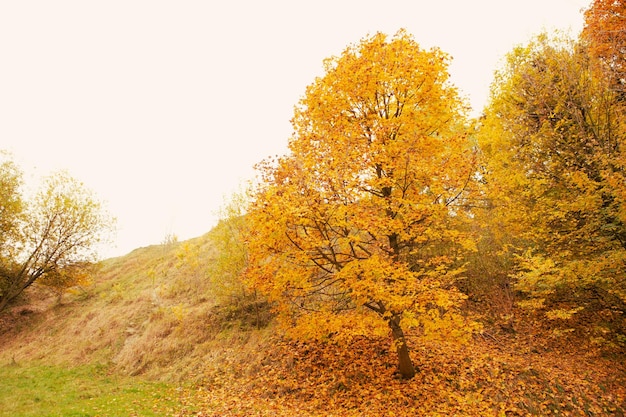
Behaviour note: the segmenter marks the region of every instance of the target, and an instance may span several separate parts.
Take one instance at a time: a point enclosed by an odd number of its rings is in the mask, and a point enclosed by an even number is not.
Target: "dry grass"
[[[0,324],[0,364],[39,361],[43,360],[47,363],[71,366],[97,363],[106,365],[118,372],[129,375],[143,375],[151,379],[173,381],[194,379],[201,373],[199,369],[210,360],[218,366],[220,357],[225,357],[234,344],[230,337],[249,338],[248,332],[239,332],[232,328],[233,323],[215,304],[206,269],[214,254],[208,235],[185,242],[154,246],[138,249],[125,256],[103,261],[91,285],[64,296],[60,303],[40,288],[31,292],[30,303],[15,308]],[[246,320],[239,320],[236,327],[246,326]]]

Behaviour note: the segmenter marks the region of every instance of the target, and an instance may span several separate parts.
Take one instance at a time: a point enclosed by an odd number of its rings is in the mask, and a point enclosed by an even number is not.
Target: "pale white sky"
[[[139,247],[161,242],[168,233],[184,239],[206,234],[217,221],[216,212],[230,194],[253,175],[253,165],[268,156],[285,153],[293,108],[307,87],[322,71],[322,59],[340,54],[347,45],[378,31],[392,34],[405,27],[423,47],[437,46],[453,56],[451,71],[453,81],[469,99],[477,112],[484,105],[494,70],[504,54],[542,30],[564,29],[576,34],[582,28],[582,11],[592,0],[399,0],[392,2],[364,0],[270,1],[156,0],[17,0],[0,2],[0,149],[9,150],[31,180],[62,168],[94,190],[118,221],[117,237],[113,247],[103,250],[103,256],[121,255]]]

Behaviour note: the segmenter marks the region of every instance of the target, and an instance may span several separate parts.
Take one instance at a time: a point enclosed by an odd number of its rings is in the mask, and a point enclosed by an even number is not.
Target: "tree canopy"
[[[622,0],[595,0],[585,12],[585,25],[581,37],[586,42],[590,56],[595,60],[595,65],[601,67],[605,74],[611,87],[619,96],[621,101],[626,100],[626,2]]]
[[[293,123],[294,133],[289,143],[290,153],[274,161],[267,161],[259,166],[262,180],[249,211],[249,258],[248,279],[278,305],[278,313],[299,337],[316,337],[334,335],[377,334],[391,330],[399,360],[397,369],[404,378],[411,378],[415,371],[405,342],[404,329],[420,326],[425,333],[450,326],[458,317],[450,312],[462,297],[452,284],[461,271],[459,260],[462,248],[472,248],[473,242],[460,226],[467,220],[466,203],[474,176],[474,152],[467,135],[466,108],[448,78],[448,56],[438,49],[424,50],[403,31],[390,38],[380,32],[348,47],[341,55],[325,60],[325,75],[314,81],[296,108]]]
[[[85,279],[86,265],[95,259],[95,245],[112,226],[111,220],[103,209],[101,204],[84,185],[63,172],[52,175],[46,179],[42,188],[31,200],[25,200],[21,193],[21,171],[7,158],[0,167],[0,211],[2,215],[0,242],[0,311],[4,309],[26,289],[37,281],[54,288],[61,289],[75,285]]]
[[[608,54],[609,50],[591,44],[585,38],[574,40],[554,35],[540,34],[527,45],[518,47],[509,54],[506,65],[496,76],[491,97],[480,126],[479,143],[484,156],[486,190],[491,204],[491,221],[503,225],[516,260],[515,287],[531,297],[522,303],[545,312],[548,318],[568,318],[582,310],[601,311],[611,316],[625,310],[626,294],[623,277],[626,270],[625,186],[623,148],[624,133],[622,115],[621,93],[603,65],[598,65],[598,53]],[[591,25],[598,25],[597,20],[588,20],[585,33],[589,34]],[[606,3],[598,0],[592,8],[602,7]],[[595,19],[596,14],[588,12],[586,17]]]

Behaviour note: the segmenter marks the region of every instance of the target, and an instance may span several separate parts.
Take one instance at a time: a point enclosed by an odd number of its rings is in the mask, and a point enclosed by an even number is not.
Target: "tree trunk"
[[[20,295],[24,288],[20,288],[16,285],[14,281],[0,298],[0,312],[6,309],[11,302],[13,300],[19,295]]]
[[[12,292],[6,294],[1,297],[0,298],[0,312],[1,312],[7,308],[13,300],[17,297],[23,292],[24,288],[22,288],[17,291]]]
[[[404,333],[400,325],[400,315],[395,315],[387,321],[392,331],[393,343],[395,347],[398,358],[398,374],[404,379],[411,379],[415,376],[416,370],[411,360]]]
[[[11,283],[8,288],[5,292],[0,298],[0,312],[7,308],[12,301],[17,297],[27,288],[38,278],[44,273],[26,277],[26,282],[24,282],[25,279],[22,272],[26,269],[22,269],[19,274],[15,276],[9,275],[5,276]]]
[[[0,312],[2,312],[7,306],[10,300],[7,296],[3,296],[5,297],[0,298]]]

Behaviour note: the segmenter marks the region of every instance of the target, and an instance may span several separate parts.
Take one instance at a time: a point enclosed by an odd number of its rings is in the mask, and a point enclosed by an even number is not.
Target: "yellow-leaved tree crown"
[[[325,60],[325,75],[315,80],[296,107],[289,155],[259,164],[261,180],[249,210],[249,266],[246,275],[254,287],[262,291],[276,304],[279,315],[299,338],[333,334],[364,335],[391,332],[398,357],[398,370],[402,377],[410,378],[416,373],[409,354],[404,331],[421,325],[423,331],[444,327],[459,320],[451,320],[450,311],[462,298],[452,284],[460,272],[460,254],[473,245],[463,226],[468,216],[467,203],[474,179],[474,152],[467,133],[466,107],[449,80],[447,69],[449,57],[438,49],[424,50],[403,30],[391,37],[378,33],[350,46],[339,56]]]

